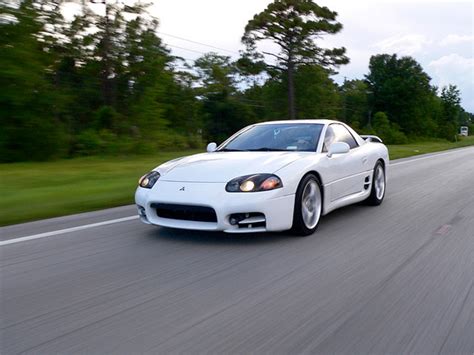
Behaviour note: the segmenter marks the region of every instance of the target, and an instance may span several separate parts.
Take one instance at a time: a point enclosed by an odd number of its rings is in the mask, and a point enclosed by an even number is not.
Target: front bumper
[[[229,193],[225,191],[225,183],[200,183],[180,182],[158,181],[152,189],[137,188],[135,195],[135,200],[138,207],[140,218],[146,223],[174,228],[197,230],[220,231],[232,233],[244,233],[289,230],[292,226],[295,194],[285,194],[285,188],[269,191],[250,193]],[[216,211],[217,222],[206,222],[165,218],[159,217],[154,206],[159,203],[212,207]],[[240,228],[230,223],[230,216],[234,214],[245,214],[248,213],[262,213],[265,217],[265,227],[260,226],[247,228]]]

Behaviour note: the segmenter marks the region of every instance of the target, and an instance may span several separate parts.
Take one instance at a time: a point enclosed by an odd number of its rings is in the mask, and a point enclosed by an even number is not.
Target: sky
[[[371,55],[385,53],[412,56],[419,62],[432,79],[432,84],[440,87],[449,84],[455,84],[461,91],[462,105],[467,111],[474,112],[474,1],[430,1],[418,0],[412,1],[323,0],[315,2],[339,13],[338,20],[345,26],[340,33],[322,38],[317,43],[323,47],[346,47],[347,53],[351,60],[350,64],[340,67],[339,72],[334,78],[339,83],[346,79],[362,78],[368,71],[368,64]],[[159,35],[175,54],[191,60],[199,57],[205,52],[211,51],[237,58],[239,50],[243,49],[240,40],[246,23],[257,13],[263,11],[271,0],[155,0],[150,11],[160,20]],[[208,46],[193,43],[188,40],[202,43]]]

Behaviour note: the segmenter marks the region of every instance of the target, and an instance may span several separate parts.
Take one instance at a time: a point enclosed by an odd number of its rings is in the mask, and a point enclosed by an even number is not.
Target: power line
[[[215,49],[223,51],[230,53],[239,55],[239,53],[235,51],[233,51],[219,47],[201,42],[188,39],[183,37],[177,36],[170,34],[158,31],[157,32],[157,33],[177,39],[200,45]]]
[[[179,49],[188,51],[200,54],[206,54],[206,52],[196,50],[187,48],[174,45],[166,44],[167,46]]]

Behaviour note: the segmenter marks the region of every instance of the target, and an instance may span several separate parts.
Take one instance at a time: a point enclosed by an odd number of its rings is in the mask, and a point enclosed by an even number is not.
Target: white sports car
[[[360,136],[344,123],[328,120],[293,120],[289,121],[273,121],[251,125],[236,133],[218,147],[213,142],[208,145],[207,152],[173,160],[159,166],[141,178],[135,196],[140,218],[145,223],[175,228],[236,233],[292,230],[299,235],[309,235],[315,231],[322,216],[340,207],[363,201],[377,206],[383,201],[386,188],[386,170],[389,163],[388,150],[377,136]]]

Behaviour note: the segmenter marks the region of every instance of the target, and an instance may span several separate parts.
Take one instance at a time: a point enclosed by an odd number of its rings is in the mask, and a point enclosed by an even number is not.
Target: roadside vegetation
[[[146,155],[122,157],[93,157],[79,158],[49,162],[31,162],[7,164],[2,165],[0,172],[0,212],[0,225],[4,225],[45,218],[89,211],[133,203],[134,192],[141,176],[163,162],[181,156],[199,152],[191,150],[189,151],[160,153],[155,155]]]
[[[474,145],[474,136],[467,137],[458,137],[456,142],[448,142],[445,140],[440,139],[400,145],[388,145],[391,160],[396,159],[408,157],[416,155],[429,153],[447,150],[456,148],[460,148]]]
[[[163,150],[183,150],[201,147],[206,140],[219,142],[247,124],[260,121],[280,119],[326,118],[343,120],[363,133],[377,133],[390,145],[433,138],[441,138],[453,141],[460,125],[469,125],[474,117],[460,106],[460,91],[452,84],[438,89],[416,59],[408,56],[402,57],[389,53],[372,55],[368,72],[364,77],[337,83],[333,78],[339,67],[349,63],[350,55],[344,47],[328,48],[323,41],[329,36],[337,36],[343,27],[336,12],[309,0],[279,0],[270,3],[265,10],[251,18],[242,30],[242,51],[232,57],[215,52],[205,53],[194,61],[174,56],[161,38],[158,19],[150,14],[148,6],[144,2],[88,1],[76,2],[74,19],[65,19],[61,14],[68,2],[52,0],[23,0],[0,3],[0,87],[0,162],[36,161],[98,155],[149,154]],[[261,42],[273,41],[275,50],[270,52],[262,50]]]

